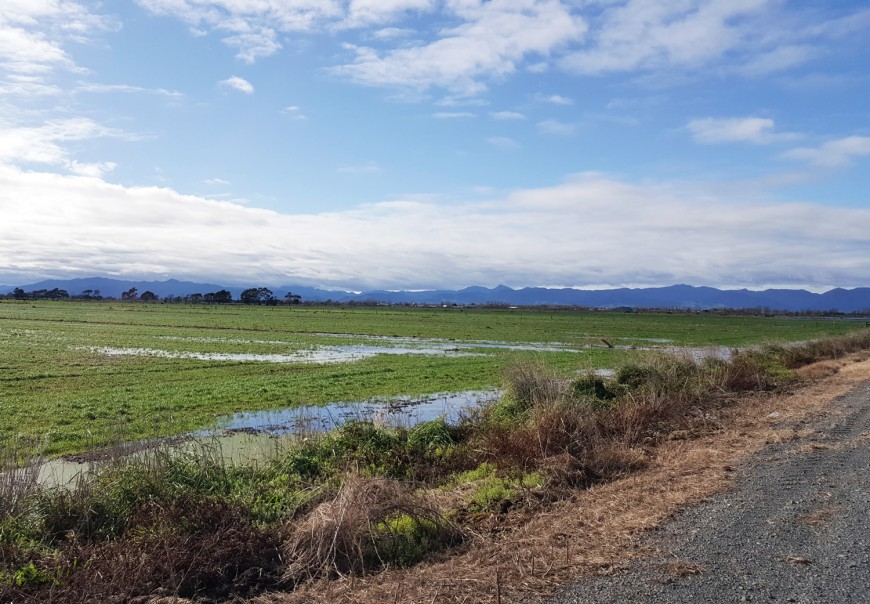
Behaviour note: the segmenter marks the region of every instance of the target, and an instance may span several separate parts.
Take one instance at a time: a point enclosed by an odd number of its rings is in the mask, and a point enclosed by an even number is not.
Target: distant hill
[[[835,289],[819,294],[803,290],[773,289],[761,291],[731,290],[683,285],[650,288],[595,290],[531,288],[514,289],[501,285],[494,288],[475,286],[457,290],[397,291],[376,290],[359,293],[321,289],[303,286],[270,287],[279,299],[290,291],[308,301],[362,302],[367,301],[397,304],[503,304],[521,306],[556,305],[608,308],[622,307],[675,309],[760,308],[785,311],[809,311],[870,312],[870,288]],[[245,287],[169,280],[165,281],[132,281],[96,277],[64,280],[48,280],[20,286],[24,291],[63,289],[76,296],[86,290],[99,290],[101,296],[119,298],[123,292],[135,287],[139,292],[150,291],[161,297],[213,292],[226,289],[237,299]],[[0,286],[0,294],[12,292],[14,286]]]

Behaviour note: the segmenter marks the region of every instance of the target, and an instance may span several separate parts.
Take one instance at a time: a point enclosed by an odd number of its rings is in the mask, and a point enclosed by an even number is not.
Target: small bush
[[[407,440],[408,446],[416,451],[423,452],[429,452],[436,448],[445,447],[454,444],[449,427],[443,418],[440,418],[418,424],[408,431]]]
[[[572,381],[569,387],[569,392],[577,399],[584,401],[595,409],[605,409],[609,407],[612,400],[616,398],[617,393],[610,389],[602,377],[590,373],[582,376]]]

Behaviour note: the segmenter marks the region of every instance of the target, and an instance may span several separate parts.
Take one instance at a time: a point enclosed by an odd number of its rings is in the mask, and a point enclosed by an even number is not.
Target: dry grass
[[[283,580],[292,584],[317,578],[342,577],[353,574],[365,575],[369,571],[387,566],[393,563],[409,562],[420,553],[413,550],[414,541],[421,538],[441,542],[445,545],[461,540],[460,531],[442,517],[438,509],[404,484],[390,479],[361,477],[355,473],[346,477],[334,498],[317,506],[302,521],[295,523],[283,552],[288,565]]]
[[[798,517],[798,521],[804,524],[812,526],[824,524],[828,522],[841,511],[841,508],[837,506],[827,506],[818,509],[806,515]]]
[[[720,413],[718,430],[692,440],[669,440],[658,445],[647,461],[647,469],[614,481],[574,492],[573,496],[533,511],[511,513],[506,519],[493,518],[496,530],[476,537],[466,550],[443,561],[422,564],[410,569],[394,569],[367,577],[309,583],[290,593],[263,595],[251,601],[257,604],[319,602],[338,604],[357,602],[390,604],[400,601],[480,604],[494,602],[498,590],[502,602],[533,602],[554,587],[575,579],[585,573],[606,574],[622,569],[631,558],[645,554],[639,537],[684,507],[700,501],[729,484],[735,466],[769,442],[780,440],[783,433],[798,434],[793,425],[825,413],[827,403],[870,376],[870,366],[865,356],[840,360],[838,374],[810,384],[791,394],[771,393],[748,396]],[[766,416],[775,411],[780,414],[774,422]]]

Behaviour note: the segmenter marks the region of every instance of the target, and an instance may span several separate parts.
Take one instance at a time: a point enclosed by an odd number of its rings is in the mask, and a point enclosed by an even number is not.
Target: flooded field
[[[849,331],[857,326],[847,321],[679,314],[582,312],[574,310],[522,309],[468,309],[216,306],[125,303],[11,303],[0,304],[0,398],[5,406],[0,418],[0,439],[23,435],[41,440],[46,457],[80,453],[116,442],[194,433],[218,425],[231,430],[262,430],[270,425],[276,434],[300,423],[327,428],[346,417],[370,417],[399,422],[409,421],[404,408],[423,418],[463,408],[462,393],[490,392],[501,387],[505,370],[518,363],[538,363],[565,377],[592,370],[605,375],[637,356],[660,351],[727,358],[732,349],[770,341],[799,341]]]

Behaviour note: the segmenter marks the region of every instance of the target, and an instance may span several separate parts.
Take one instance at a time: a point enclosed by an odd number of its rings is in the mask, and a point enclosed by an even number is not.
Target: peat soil
[[[689,507],[643,539],[643,549],[653,553],[632,561],[626,570],[609,576],[591,576],[559,589],[547,604],[672,602],[676,603],[787,602],[810,603],[870,603],[870,382],[864,382],[832,402],[827,412],[801,426],[799,439],[770,445],[733,468],[737,476],[730,489],[715,495],[702,504]]]

